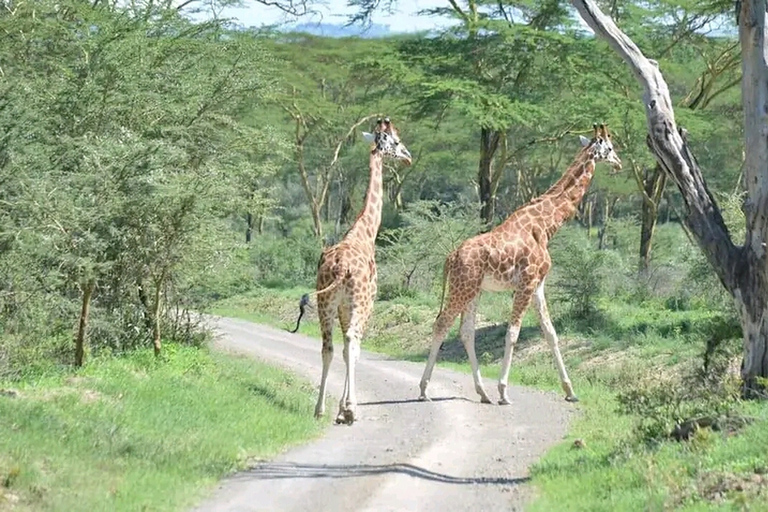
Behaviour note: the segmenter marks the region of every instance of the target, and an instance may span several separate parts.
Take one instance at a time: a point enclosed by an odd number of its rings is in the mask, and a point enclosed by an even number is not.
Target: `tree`
[[[684,199],[686,210],[684,220],[725,288],[733,298],[740,317],[744,340],[744,357],[742,365],[743,393],[747,398],[761,395],[768,377],[768,323],[764,321],[768,313],[768,269],[766,247],[768,240],[768,135],[765,128],[765,113],[768,109],[768,48],[765,0],[742,0],[738,14],[739,34],[742,56],[742,94],[744,109],[745,148],[744,179],[747,195],[743,208],[746,219],[746,239],[743,247],[734,244],[715,200],[709,190],[687,140],[687,131],[677,126],[668,87],[656,63],[647,59],[635,44],[590,0],[573,0],[573,4],[587,24],[625,60],[645,90],[643,96],[649,128],[648,145],[660,164],[677,185]]]
[[[150,339],[159,354],[164,308],[189,263],[213,256],[210,233],[221,232],[222,220],[240,208],[238,201],[245,171],[255,180],[270,170],[258,158],[270,138],[236,120],[245,104],[254,105],[269,87],[263,50],[255,39],[234,33],[222,40],[217,23],[191,24],[170,5],[135,3],[128,7],[75,1],[20,4],[12,11],[0,11],[0,31],[8,35],[0,52],[3,81],[0,108],[3,130],[0,140],[0,240],[0,265],[19,274],[21,260],[34,274],[35,294],[56,296],[67,306],[47,313],[52,317],[79,314],[75,337],[75,364],[82,364],[87,351],[87,337],[93,315],[110,318],[123,341],[135,331]],[[18,296],[19,280],[3,278],[1,296]],[[69,330],[74,322],[55,318]]]
[[[547,116],[543,111],[539,98],[552,95],[554,90],[540,87],[542,83],[552,84],[552,88],[567,88],[572,61],[566,57],[573,39],[554,30],[569,27],[567,14],[556,1],[542,0],[531,3],[519,2],[493,2],[470,0],[460,2],[449,0],[447,7],[428,10],[424,14],[454,17],[458,24],[436,38],[404,38],[392,55],[379,54],[364,61],[359,67],[372,84],[386,84],[386,91],[398,90],[414,111],[414,118],[433,117],[441,121],[448,110],[455,110],[469,117],[473,123],[471,129],[478,142],[477,176],[475,184],[480,205],[480,216],[487,227],[496,221],[496,198],[506,164],[507,151],[499,149],[527,144],[528,135],[509,144],[508,136],[522,125],[532,133],[540,132]],[[381,6],[380,2],[351,2],[360,7],[358,19],[368,19],[372,10]],[[513,9],[522,14],[517,21],[509,14]],[[552,57],[542,58],[545,53]]]

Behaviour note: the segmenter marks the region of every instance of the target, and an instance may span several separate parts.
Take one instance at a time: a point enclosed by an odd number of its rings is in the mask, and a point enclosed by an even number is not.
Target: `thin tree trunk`
[[[165,274],[164,270],[161,274],[160,278],[155,280],[155,289],[152,313],[153,331],[153,344],[155,357],[161,355],[161,334],[160,317],[162,289],[165,278]]]
[[[478,178],[479,196],[481,204],[481,208],[480,217],[488,230],[492,224],[494,219],[495,198],[493,195],[493,159],[495,153],[499,146],[501,134],[500,132],[486,128],[481,128],[481,140],[480,155],[478,171]]]
[[[75,355],[75,366],[79,367],[83,366],[85,353],[85,342],[92,295],[95,285],[95,281],[89,281],[81,287],[82,291],[82,301],[78,329],[76,338]]]
[[[252,237],[252,233],[254,220],[252,215],[249,211],[246,216],[246,224],[245,241],[248,245],[251,241]]]
[[[646,169],[642,184],[644,188],[641,215],[641,230],[639,256],[639,269],[641,273],[647,272],[649,268],[651,259],[652,241],[658,219],[658,206],[664,190],[666,179],[666,175],[661,167],[657,163],[651,175]]]

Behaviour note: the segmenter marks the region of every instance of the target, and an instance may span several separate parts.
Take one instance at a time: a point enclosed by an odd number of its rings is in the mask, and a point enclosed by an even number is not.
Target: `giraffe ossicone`
[[[335,320],[338,316],[344,339],[343,355],[346,366],[345,382],[336,422],[351,424],[356,420],[356,402],[355,368],[360,352],[360,344],[370,318],[377,290],[377,271],[375,257],[375,241],[381,221],[381,213],[383,201],[383,159],[387,157],[411,165],[411,154],[401,141],[397,130],[388,118],[378,119],[373,133],[364,132],[363,138],[372,144],[369,161],[370,178],[363,209],[340,243],[324,249],[318,264],[316,291],[318,314],[322,337],[322,371],[315,416],[320,417],[324,414],[328,373],[333,357],[332,333]]]
[[[596,162],[605,162],[617,169],[621,169],[621,161],[615,152],[606,125],[593,125],[593,138],[580,136],[582,147],[561,178],[544,193],[516,210],[502,223],[490,231],[468,239],[447,256],[444,267],[443,294],[440,312],[433,326],[431,349],[420,384],[420,399],[429,400],[426,392],[440,347],[456,317],[461,314],[460,336],[470,361],[476,391],[483,403],[491,403],[483,384],[475,351],[475,318],[479,296],[482,291],[514,291],[513,307],[505,337],[505,346],[498,386],[500,404],[510,404],[507,388],[513,351],[519,335],[523,316],[530,304],[534,302],[543,333],[552,351],[563,389],[568,401],[577,401],[559,349],[558,338],[549,314],[544,291],[544,283],[552,264],[548,249],[548,242],[561,226],[574,215],[593,177]]]

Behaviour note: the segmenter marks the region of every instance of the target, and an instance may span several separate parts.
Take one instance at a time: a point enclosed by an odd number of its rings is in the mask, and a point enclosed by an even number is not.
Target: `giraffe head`
[[[621,170],[622,166],[621,161],[614,150],[610,135],[605,124],[593,124],[594,133],[592,140],[580,135],[581,144],[585,147],[584,152],[597,162],[604,161],[612,165],[615,171]]]
[[[362,133],[366,141],[376,144],[374,150],[379,151],[382,155],[402,161],[408,166],[412,163],[412,158],[410,152],[400,140],[397,130],[391,122],[390,117],[379,118],[373,134],[365,132]]]

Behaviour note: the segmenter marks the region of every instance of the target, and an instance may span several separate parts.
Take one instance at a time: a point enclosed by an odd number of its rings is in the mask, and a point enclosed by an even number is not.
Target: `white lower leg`
[[[576,395],[574,393],[572,385],[567,373],[559,347],[558,338],[551,322],[548,318],[542,322],[543,330],[545,330],[545,336],[551,348],[563,389],[566,394],[566,399],[570,401],[577,401]]]
[[[544,293],[543,281],[536,291],[535,297],[536,307],[542,330],[553,354],[563,390],[566,394],[566,400],[571,401],[578,401],[567,373],[559,347],[558,337],[550,318]]]
[[[348,368],[347,372],[349,384],[346,405],[348,410],[354,410],[357,402],[356,395],[355,375],[356,365],[359,358],[359,353],[360,349],[358,340],[352,340],[350,344],[350,354]]]
[[[507,390],[512,358],[514,347],[518,338],[520,330],[520,324],[509,324],[505,339],[505,349],[500,371],[500,375],[498,385],[498,389],[500,396],[499,404],[506,405],[511,403],[509,399]]]
[[[426,392],[437,358],[440,347],[443,341],[439,339],[434,337],[428,358],[420,383],[420,393],[419,400],[429,400]]]
[[[471,366],[474,383],[476,392],[480,395],[482,403],[491,403],[490,399],[487,394],[484,388],[475,349],[475,330],[476,298],[468,307],[463,315],[460,330],[460,336],[468,356]]]
[[[339,413],[337,417],[337,423],[344,422],[350,424],[354,423],[357,402],[356,398],[355,371],[356,363],[359,357],[359,341],[355,339],[354,335],[345,335],[344,356],[346,365],[345,388],[339,406]]]
[[[428,359],[420,383],[420,400],[429,400],[426,391],[433,371],[435,366],[440,348],[447,333],[447,329],[444,324],[445,320],[444,315],[446,314],[444,310],[438,317],[433,328],[432,342]]]
[[[333,348],[332,341],[328,339],[328,342],[324,341],[321,354],[322,354],[322,364],[323,364],[319,391],[319,395],[315,411],[315,417],[321,417],[325,412],[325,404],[327,380],[330,366],[333,356]]]

